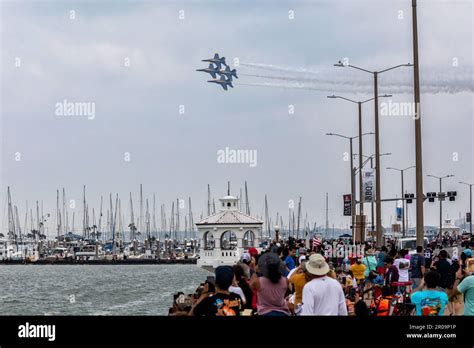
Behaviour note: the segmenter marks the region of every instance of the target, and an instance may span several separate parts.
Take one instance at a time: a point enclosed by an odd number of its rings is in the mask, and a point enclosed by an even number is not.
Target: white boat
[[[12,244],[7,241],[2,241],[4,242],[0,242],[0,260],[23,260],[24,258],[23,253],[21,248],[17,250],[16,246]]]

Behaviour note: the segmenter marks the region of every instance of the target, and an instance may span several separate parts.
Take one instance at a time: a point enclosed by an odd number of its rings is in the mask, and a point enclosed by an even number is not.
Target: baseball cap
[[[252,247],[248,249],[248,254],[249,252],[250,256],[254,257],[259,254],[258,250],[254,247]]]
[[[241,257],[240,259],[241,261],[250,262],[251,260],[251,255],[249,253],[245,252],[244,252]]]

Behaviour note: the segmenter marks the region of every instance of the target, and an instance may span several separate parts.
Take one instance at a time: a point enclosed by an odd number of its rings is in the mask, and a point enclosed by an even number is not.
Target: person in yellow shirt
[[[361,292],[364,288],[365,278],[364,272],[365,274],[366,266],[362,263],[361,259],[357,259],[356,263],[351,266],[350,269],[352,272],[357,283],[359,289]]]
[[[308,281],[308,278],[305,271],[305,266],[306,260],[301,263],[301,264],[298,268],[291,276],[289,280],[289,281],[293,286],[295,291],[294,302],[295,306],[299,305],[297,304],[302,304],[302,294],[303,288]]]

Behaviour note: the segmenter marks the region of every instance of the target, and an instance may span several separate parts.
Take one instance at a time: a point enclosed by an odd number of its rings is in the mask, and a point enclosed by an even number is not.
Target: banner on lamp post
[[[396,220],[398,221],[402,221],[403,211],[403,205],[402,201],[398,201],[397,203],[396,212]]]
[[[374,200],[375,180],[375,172],[373,168],[363,171],[363,181],[364,199],[365,201],[370,202]]]
[[[351,216],[352,214],[352,201],[351,194],[345,194],[347,195],[343,195],[344,205],[343,215],[346,216]]]

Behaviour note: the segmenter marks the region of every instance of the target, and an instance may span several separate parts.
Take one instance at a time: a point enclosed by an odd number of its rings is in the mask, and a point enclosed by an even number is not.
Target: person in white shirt
[[[228,290],[230,293],[234,293],[240,296],[244,305],[246,304],[246,298],[242,289],[243,288],[240,288],[237,282],[235,274],[231,285]]]
[[[299,257],[298,261],[298,265],[301,265],[304,260],[306,260],[306,255],[303,255]],[[288,279],[292,278],[291,277],[298,268],[299,267],[296,267],[291,270],[290,271],[287,276]]]
[[[314,315],[338,315],[343,316],[347,315],[347,308],[344,293],[341,284],[336,280],[326,275],[329,271],[329,266],[322,255],[318,254],[313,254],[305,264],[306,272],[311,276],[312,280],[305,285],[303,289],[302,302],[303,302],[301,315],[305,316]]]
[[[397,268],[399,272],[399,282],[408,282],[410,281],[409,277],[410,261],[409,259],[405,258],[408,253],[408,251],[404,249],[400,251],[400,257],[396,259],[395,258],[394,264]]]
[[[233,286],[233,285],[229,287],[229,291],[230,293],[234,293],[240,296],[244,305],[246,304],[246,298],[241,288],[237,286]]]

